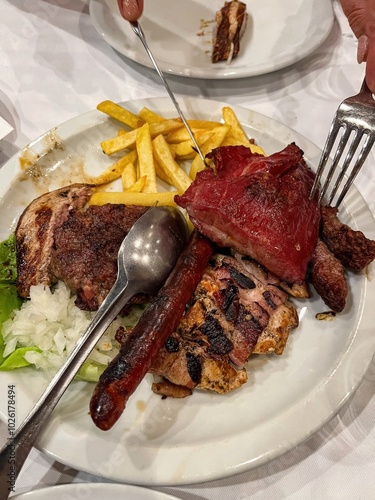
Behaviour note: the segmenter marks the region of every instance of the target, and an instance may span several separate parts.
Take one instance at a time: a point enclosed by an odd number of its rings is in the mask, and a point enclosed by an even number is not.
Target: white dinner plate
[[[268,73],[288,66],[311,54],[327,37],[331,30],[334,19],[331,0],[256,0],[246,1],[248,16],[247,26],[241,42],[239,55],[229,64],[222,62],[213,64],[211,60],[212,38],[215,14],[224,4],[224,0],[153,0],[145,2],[145,8],[140,22],[151,50],[161,70],[167,73],[189,77],[209,79],[224,79],[248,77]],[[148,67],[153,66],[140,41],[133,32],[129,24],[120,16],[116,0],[90,0],[90,13],[93,24],[100,35],[116,50],[130,59]]]
[[[106,498],[109,500],[177,500],[177,498],[160,492],[135,486],[104,483],[81,483],[75,484],[60,485],[52,487],[48,487],[12,497],[13,500],[52,500],[58,500],[77,499],[103,500]]]
[[[310,300],[295,300],[301,324],[290,336],[286,350],[282,356],[252,356],[248,364],[249,382],[235,391],[223,396],[200,391],[185,399],[162,399],[151,391],[149,377],[145,379],[131,398],[123,415],[111,430],[104,432],[95,427],[88,414],[88,404],[94,385],[82,382],[73,382],[55,410],[49,423],[38,442],[38,447],[68,466],[119,481],[147,485],[177,485],[204,481],[231,475],[270,461],[305,440],[335,415],[356,389],[364,376],[375,351],[374,319],[375,281],[370,279],[371,267],[367,273],[348,273],[349,295],[346,309],[331,322],[318,321],[314,315],[327,309],[315,294]],[[102,154],[99,141],[116,135],[118,124],[98,111],[92,111],[63,124],[34,142],[0,169],[0,238],[4,239],[14,227],[23,208],[40,192],[79,180],[85,164],[91,171],[113,163]],[[247,109],[232,106],[247,133],[270,154],[294,141],[303,149],[310,164],[316,165],[321,151],[305,138],[280,123]],[[47,382],[45,375],[31,368],[0,373],[0,394],[6,394],[8,384],[15,384],[18,423],[24,418]],[[354,187],[348,195],[340,217],[375,240],[375,224],[367,205]],[[179,98],[180,106],[189,118],[220,120],[223,103],[203,99]],[[177,116],[169,98],[135,100],[124,105],[136,114],[144,106],[168,117]],[[20,159],[34,163],[29,176],[18,177]],[[6,397],[0,399],[0,410],[3,420],[7,418]]]

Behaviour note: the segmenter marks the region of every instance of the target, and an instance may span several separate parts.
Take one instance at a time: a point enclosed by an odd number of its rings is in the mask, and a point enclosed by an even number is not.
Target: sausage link
[[[128,399],[138,386],[148,371],[168,337],[174,332],[184,312],[185,308],[201,278],[213,252],[213,244],[203,236],[195,231],[192,235],[186,248],[180,256],[174,269],[154,300],[150,304],[117,355],[102,374],[92,396],[90,403],[90,414],[96,426],[103,430],[109,430],[122,414]]]

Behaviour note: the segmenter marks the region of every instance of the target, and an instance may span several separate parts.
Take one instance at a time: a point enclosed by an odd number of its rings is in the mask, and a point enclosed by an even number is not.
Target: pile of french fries
[[[107,99],[97,106],[98,110],[117,120],[120,124],[128,126],[126,130],[119,128],[117,135],[102,142],[100,147],[107,156],[123,155],[100,175],[91,180],[95,185],[105,185],[121,177],[123,190],[117,192],[100,190],[93,194],[89,203],[93,205],[103,205],[107,203],[150,206],[156,203],[163,205],[175,205],[174,195],[184,193],[199,172],[207,167],[195,149],[189,134],[180,118],[167,119],[144,107],[137,115]],[[203,155],[220,146],[241,145],[248,147],[254,152],[264,155],[263,149],[250,142],[232,108],[225,106],[222,110],[222,122],[203,120],[187,120]],[[157,191],[157,177],[171,186],[170,191]]]

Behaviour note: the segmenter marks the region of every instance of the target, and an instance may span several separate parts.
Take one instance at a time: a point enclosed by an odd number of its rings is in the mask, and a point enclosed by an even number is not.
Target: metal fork
[[[334,207],[338,207],[342,201],[367,157],[375,141],[375,101],[364,79],[360,92],[356,95],[345,99],[339,106],[334,117],[324,148],[317,171],[315,180],[310,193],[310,200],[319,188],[321,178],[334,144],[341,129],[342,131],[333,160],[322,188],[319,194],[319,202],[324,197],[336,171],[344,151],[347,150],[343,163],[334,180],[334,184],[328,199],[328,205],[331,205],[350,166],[351,170],[338,196]],[[361,142],[361,148],[353,161],[354,156]]]

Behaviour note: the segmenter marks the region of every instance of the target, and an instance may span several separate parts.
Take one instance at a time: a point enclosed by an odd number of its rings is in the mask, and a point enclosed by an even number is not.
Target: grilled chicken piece
[[[227,61],[229,62],[238,55],[240,47],[240,40],[246,27],[247,21],[246,4],[236,0],[225,2],[224,7],[217,12],[215,18],[216,24],[213,36],[213,41],[212,62],[216,63],[220,61]]]
[[[298,298],[309,298],[310,296],[306,283],[296,284],[291,285],[283,281],[252,258],[234,251],[233,256],[242,263],[249,272],[265,285],[274,285],[282,289],[290,295],[290,296]]]
[[[158,394],[164,397],[183,398],[192,395],[192,390],[186,387],[174,384],[167,380],[163,379],[162,381],[153,383],[152,386],[152,391],[156,394]]]
[[[39,284],[50,285],[54,279],[51,270],[52,249],[54,241],[54,231],[59,225],[63,224],[72,209],[80,209],[86,204],[93,191],[93,186],[85,184],[74,184],[45,194],[34,200],[25,210],[20,218],[15,232],[16,236],[18,283],[18,294],[25,299],[29,296],[30,286]]]
[[[216,254],[207,269],[195,292],[190,306],[173,335],[169,337],[152,367],[152,372],[177,385],[214,391],[221,394],[234,390],[247,381],[247,374],[243,366],[252,353],[282,353],[290,331],[298,326],[298,317],[295,309],[288,301],[288,295],[273,284],[263,283],[243,263],[240,257],[235,258]]]

